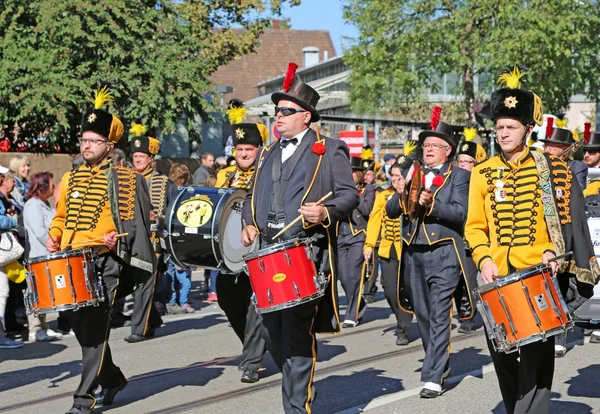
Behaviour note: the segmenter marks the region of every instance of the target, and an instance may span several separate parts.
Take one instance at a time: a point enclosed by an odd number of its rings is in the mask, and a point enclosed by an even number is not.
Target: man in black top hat
[[[565,154],[564,151],[574,143],[573,135],[571,131],[564,128],[557,127],[552,129],[552,134],[550,138],[543,139],[539,139],[539,141],[544,143],[544,152],[557,156],[559,156],[567,162],[569,168],[576,179],[582,191],[585,189],[587,183],[588,167],[582,161],[576,160],[567,160],[569,154]]]
[[[359,195],[352,177],[348,148],[343,141],[323,137],[308,127],[320,118],[316,105],[320,97],[310,86],[301,82],[295,75],[297,65],[292,63],[288,67],[282,92],[273,93],[272,99],[275,104],[276,126],[282,137],[279,141],[262,150],[259,156],[253,185],[244,203],[242,217],[248,225],[242,233],[242,243],[249,246],[258,235],[262,247],[285,240],[303,237],[315,237],[312,254],[318,273],[329,281],[323,297],[287,309],[262,314],[268,349],[282,373],[282,392],[283,408],[286,413],[310,413],[314,397],[313,378],[317,354],[316,333],[336,333],[340,331],[336,286],[337,239],[335,230],[338,221],[349,215],[359,205]],[[300,214],[303,219],[284,233],[281,237],[273,237]],[[330,192],[331,196],[321,203],[316,203]]]
[[[424,386],[419,395],[423,398],[435,398],[441,394],[443,381],[449,374],[449,357],[452,310],[452,297],[457,295],[457,306],[461,320],[473,317],[473,307],[470,297],[470,288],[466,278],[461,285],[463,292],[456,292],[461,276],[464,272],[465,254],[463,238],[463,227],[466,220],[470,173],[460,168],[453,168],[448,159],[456,152],[453,127],[442,122],[435,126],[435,121],[431,123],[432,130],[423,131],[418,137],[423,150],[424,169],[419,169],[414,163],[407,173],[407,186],[418,191],[416,195],[418,202],[416,211],[411,211],[402,203],[397,192],[387,203],[386,210],[389,218],[396,218],[403,214],[402,235],[405,246],[402,253],[400,299],[401,306],[411,306],[416,316],[425,352],[421,376]]]
[[[364,178],[365,172],[374,167],[374,160],[363,159],[358,157],[351,157],[352,175],[357,188],[361,197],[359,206],[353,210],[351,214],[341,220],[338,225],[338,275],[343,289],[346,295],[346,309],[342,327],[347,328],[355,327],[360,321],[366,309],[366,304],[362,297],[362,280],[364,259],[362,253],[366,232],[366,226],[375,201],[376,189],[372,184],[364,184]]]

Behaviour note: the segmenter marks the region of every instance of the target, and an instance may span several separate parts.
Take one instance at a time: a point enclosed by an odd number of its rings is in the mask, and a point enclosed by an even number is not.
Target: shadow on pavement
[[[382,376],[384,370],[369,368],[364,370],[355,372],[349,375],[340,375],[330,376],[314,383],[318,395],[313,403],[313,411],[316,413],[331,413],[366,404],[377,397],[405,390],[401,380]]]
[[[22,370],[12,371],[4,374],[0,374],[0,392],[6,391],[49,379],[52,384],[47,388],[56,388],[60,382],[64,381],[70,378],[79,376],[81,372],[81,361],[70,361],[54,365],[40,365],[28,368]]]
[[[60,341],[46,342],[34,342],[36,343],[26,342],[23,347],[14,349],[2,349],[1,352],[0,362],[12,360],[19,361],[35,359],[44,359],[58,354],[67,348],[67,345],[63,343]],[[3,386],[2,382],[0,382],[0,388]]]
[[[227,318],[223,313],[218,315],[209,315],[198,318],[181,319],[172,321],[168,319],[163,319],[164,323],[160,328],[156,330],[156,337],[161,337],[170,335],[187,330],[203,330],[220,323],[227,323]]]
[[[568,395],[573,396],[592,398],[600,398],[600,389],[598,386],[598,374],[600,371],[600,364],[595,364],[579,369],[578,370],[579,375],[570,379],[565,383],[570,384],[568,391]]]

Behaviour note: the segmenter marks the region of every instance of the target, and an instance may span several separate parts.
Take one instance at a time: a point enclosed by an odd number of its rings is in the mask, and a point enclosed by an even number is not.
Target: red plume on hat
[[[549,140],[552,135],[553,131],[554,118],[550,118],[550,117],[546,119],[547,124],[546,127],[545,135],[545,139]]]
[[[292,85],[295,77],[298,66],[296,63],[291,62],[288,64],[288,68],[283,82],[283,92],[288,92]]]
[[[432,131],[435,131],[439,123],[442,109],[440,106],[434,106],[432,110],[432,113],[430,123],[430,127]]]
[[[591,136],[591,123],[589,122],[585,122],[584,125],[584,130],[583,134],[584,138],[584,143],[587,144],[588,144],[589,141]]]

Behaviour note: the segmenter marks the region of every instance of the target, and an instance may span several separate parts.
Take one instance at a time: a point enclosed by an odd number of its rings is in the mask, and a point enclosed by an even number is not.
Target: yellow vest
[[[230,166],[223,169],[218,172],[215,187],[222,188],[239,188],[248,189],[250,182],[255,170],[255,166],[253,164],[247,171],[243,171],[235,165],[234,166]]]
[[[369,218],[366,231],[366,238],[364,246],[366,248],[374,249],[378,238],[381,237],[380,246],[378,252],[379,256],[386,259],[390,257],[391,249],[393,245],[399,259],[401,252],[401,219],[391,219],[387,216],[386,209],[386,205],[388,201],[394,194],[396,190],[391,188],[382,191],[376,196],[373,209]]]

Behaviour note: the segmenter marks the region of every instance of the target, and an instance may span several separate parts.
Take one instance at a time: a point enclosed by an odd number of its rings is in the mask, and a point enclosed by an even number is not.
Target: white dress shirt
[[[309,130],[309,128],[308,128],[303,131],[292,138],[290,139],[297,138],[298,142],[296,144],[290,143],[284,148],[282,148],[282,163],[284,162],[292,156],[296,149],[300,144],[301,143],[303,138]],[[279,139],[284,140],[286,139],[282,137]]]
[[[425,187],[426,189],[430,189],[433,183],[433,179],[437,175],[432,172],[430,172],[426,174],[425,179]],[[436,168],[441,170],[444,164],[439,165],[434,167],[430,167],[433,169],[437,169]]]

